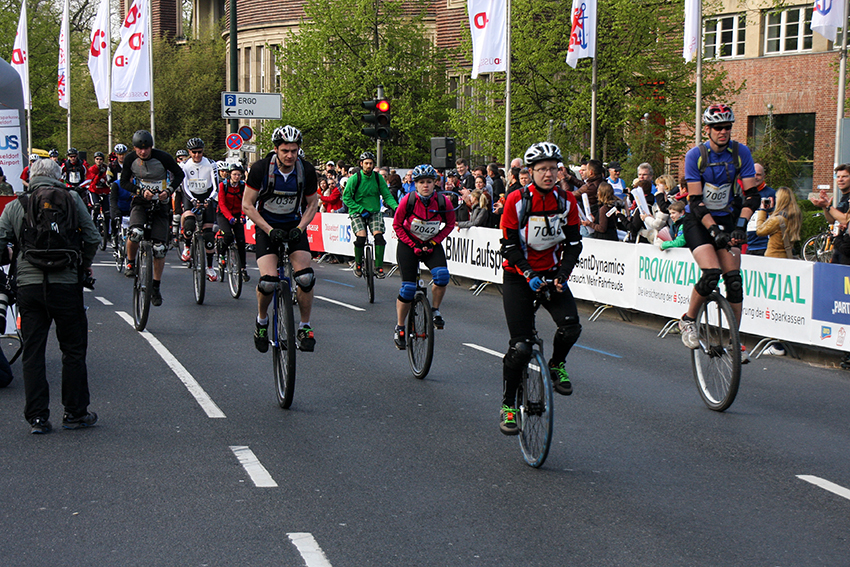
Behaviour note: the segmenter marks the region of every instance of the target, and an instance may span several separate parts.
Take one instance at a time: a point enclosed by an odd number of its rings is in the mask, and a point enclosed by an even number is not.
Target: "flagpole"
[[[590,159],[595,159],[597,124],[597,58],[595,55],[592,61],[591,105],[591,121],[590,144]]]
[[[25,59],[25,65],[27,80],[26,105],[27,127],[27,138],[28,152],[27,161],[32,153],[33,144],[32,139],[31,114],[32,102],[30,82],[29,80],[30,74],[29,58],[28,35],[28,15],[26,11],[26,0],[22,0],[22,8],[24,12],[24,25],[27,30],[27,41]]]
[[[701,141],[702,89],[702,1],[698,0],[699,25],[699,29],[697,33],[696,52],[696,77],[695,110],[695,144],[699,145]]]
[[[846,72],[848,33],[848,27],[847,22],[850,15],[850,0],[845,0],[843,29],[839,68],[836,129],[835,137],[834,168],[838,167],[841,156],[841,128],[844,117]],[[833,186],[833,206],[838,207],[840,195],[837,183],[837,177],[834,175]]]
[[[506,0],[506,71],[505,94],[505,146],[504,155],[506,172],[510,166],[511,111],[510,85],[511,71],[511,32],[510,28],[511,16],[511,0]]]
[[[66,33],[64,40],[64,47],[66,59],[65,78],[66,83],[67,117],[67,147],[72,148],[71,123],[71,64],[70,43],[69,38],[70,34],[69,11],[69,0],[65,0],[65,4],[66,8],[63,15],[66,17],[65,24]]]
[[[152,138],[155,140],[154,103],[153,65],[152,50],[152,2],[148,2],[148,7],[147,28],[146,32],[147,36],[147,45],[149,61],[149,73],[150,95],[150,118],[151,126],[150,130]]]
[[[112,128],[112,121],[113,117],[112,112],[112,93],[111,80],[112,68],[111,45],[111,2],[107,2],[107,30],[104,30],[106,34],[107,38],[106,44],[107,58],[109,62],[107,77],[108,109],[108,138],[107,157],[111,152],[113,147]]]

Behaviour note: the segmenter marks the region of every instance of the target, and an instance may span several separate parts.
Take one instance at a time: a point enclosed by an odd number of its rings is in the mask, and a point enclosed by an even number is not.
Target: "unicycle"
[[[416,379],[423,379],[428,373],[433,360],[435,333],[432,311],[427,295],[427,289],[421,279],[417,278],[417,287],[406,322],[407,351],[411,369]]]
[[[273,365],[276,396],[279,406],[284,409],[288,409],[292,402],[294,393],[296,366],[296,338],[293,295],[294,282],[291,278],[292,270],[288,255],[288,243],[284,242],[281,246],[278,255],[278,274],[280,281],[274,292],[271,331],[271,343],[273,355]]]
[[[691,358],[693,373],[700,395],[707,406],[714,411],[724,411],[730,407],[736,396],[739,387],[741,371],[741,349],[736,317],[728,300],[715,290],[708,297],[705,303],[699,310],[696,319],[696,325],[699,341],[699,347],[691,351]]]

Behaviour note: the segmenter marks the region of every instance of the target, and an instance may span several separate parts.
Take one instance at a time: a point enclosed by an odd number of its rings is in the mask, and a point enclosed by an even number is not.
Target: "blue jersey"
[[[708,151],[708,162],[702,175],[699,166],[700,152],[699,147],[695,147],[688,151],[685,158],[685,175],[687,183],[696,182],[701,183],[703,188],[703,201],[710,212],[714,216],[724,216],[734,213],[732,204],[735,197],[735,180],[755,177],[754,164],[750,150],[744,144],[738,144],[739,167],[734,162],[730,143],[721,153],[715,153],[711,148],[709,142],[703,143]],[[690,213],[690,206],[686,209]]]

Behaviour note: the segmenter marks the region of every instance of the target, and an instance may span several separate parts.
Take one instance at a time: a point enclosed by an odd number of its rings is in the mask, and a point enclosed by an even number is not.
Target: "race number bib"
[[[187,182],[187,187],[190,192],[198,194],[206,192],[208,188],[208,181],[200,179],[188,179]]]
[[[731,184],[725,184],[719,187],[706,183],[703,189],[704,202],[708,210],[713,211],[725,210],[731,201],[731,194],[732,188]]]
[[[145,191],[149,191],[153,193],[156,193],[167,190],[165,188],[166,184],[165,180],[159,181],[154,181],[138,180],[139,188],[139,193],[143,193]]]
[[[297,195],[293,194],[287,195],[281,195],[275,194],[263,203],[263,209],[273,214],[280,215],[292,214],[296,209],[297,205]]]
[[[80,183],[80,172],[76,171],[70,171],[68,177],[69,183],[73,184],[77,184]]]
[[[426,221],[415,217],[411,222],[410,229],[411,234],[418,239],[423,242],[430,240],[439,233],[441,222],[437,220]]]
[[[542,251],[550,249],[565,239],[563,232],[563,227],[564,219],[559,215],[553,215],[548,217],[540,216],[533,216],[529,217],[527,227],[526,242],[529,247],[538,251]]]

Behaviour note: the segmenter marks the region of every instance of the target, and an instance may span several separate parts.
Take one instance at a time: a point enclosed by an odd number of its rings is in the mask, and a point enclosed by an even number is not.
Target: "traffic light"
[[[386,99],[382,99],[363,101],[362,104],[363,108],[371,112],[362,115],[362,120],[368,125],[361,130],[362,134],[366,135],[374,139],[384,140],[388,140],[391,135],[390,120],[391,122],[390,107],[390,102]]]

